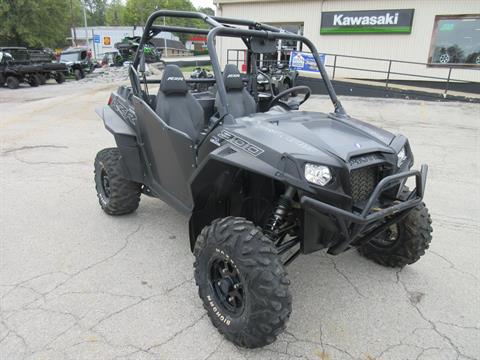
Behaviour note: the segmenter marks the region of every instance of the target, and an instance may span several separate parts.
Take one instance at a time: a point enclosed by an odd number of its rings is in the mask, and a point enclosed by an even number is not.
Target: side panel
[[[133,102],[137,116],[137,126],[146,157],[148,167],[151,178],[151,186],[153,190],[159,193],[166,192],[181,203],[186,208],[191,208],[192,202],[188,181],[195,167],[194,144],[192,140],[185,134],[169,126],[143,101],[137,97],[133,97]]]

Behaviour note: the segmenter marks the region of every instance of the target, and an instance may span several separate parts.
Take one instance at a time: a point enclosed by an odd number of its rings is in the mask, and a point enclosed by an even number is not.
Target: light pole
[[[87,47],[88,47],[88,36],[87,21],[86,8],[86,4],[84,0],[83,3],[83,13],[84,17],[85,35],[85,39]]]

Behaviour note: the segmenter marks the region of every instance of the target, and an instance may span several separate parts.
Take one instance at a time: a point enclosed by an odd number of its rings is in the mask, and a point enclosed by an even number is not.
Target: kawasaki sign
[[[322,12],[321,25],[320,33],[322,34],[379,33],[411,33],[414,9],[399,9],[397,10],[346,11],[330,12]]]

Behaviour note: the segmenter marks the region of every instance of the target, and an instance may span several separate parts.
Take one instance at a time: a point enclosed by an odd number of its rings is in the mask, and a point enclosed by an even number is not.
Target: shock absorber
[[[292,205],[292,200],[295,193],[295,189],[293,187],[289,186],[283,195],[281,195],[277,205],[273,212],[271,217],[266,226],[266,232],[272,237],[276,240],[276,234],[279,228],[283,225]]]

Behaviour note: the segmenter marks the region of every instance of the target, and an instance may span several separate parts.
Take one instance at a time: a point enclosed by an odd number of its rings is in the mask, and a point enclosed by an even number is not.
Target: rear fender
[[[107,130],[113,134],[116,143],[122,157],[122,162],[123,176],[127,179],[141,183],[144,181],[144,174],[136,134],[132,127],[125,122],[110,106],[106,105],[96,110],[97,114],[101,117]]]

